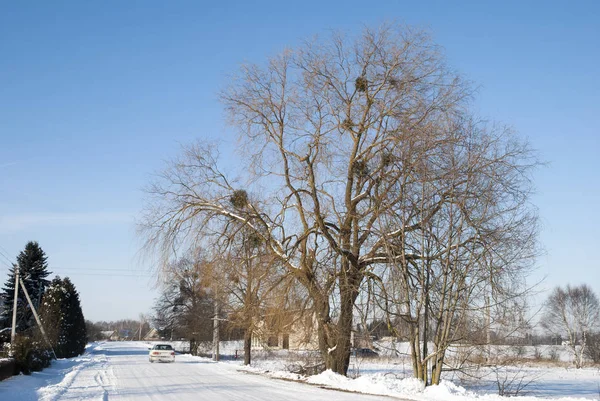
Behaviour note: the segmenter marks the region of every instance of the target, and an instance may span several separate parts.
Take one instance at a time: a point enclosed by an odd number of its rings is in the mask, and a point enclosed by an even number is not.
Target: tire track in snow
[[[102,401],[108,401],[109,399],[108,395],[108,391],[105,387],[104,381],[105,371],[100,371],[95,374],[94,379],[98,386],[102,388]]]
[[[115,391],[116,379],[112,366],[109,366],[107,370],[106,367],[109,362],[105,361],[101,367],[102,370],[98,371],[94,376],[95,383],[102,389],[102,401],[109,401],[109,391]]]
[[[84,357],[80,357],[77,359],[85,359],[70,368],[59,383],[42,388],[39,392],[40,397],[40,401],[56,401],[58,400],[67,393],[75,380],[82,371],[102,362],[97,356],[84,355]]]

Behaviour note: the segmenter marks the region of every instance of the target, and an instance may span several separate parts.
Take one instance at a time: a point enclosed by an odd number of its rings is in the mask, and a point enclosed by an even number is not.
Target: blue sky
[[[156,293],[148,267],[138,256],[139,244],[132,219],[139,215],[145,186],[164,161],[176,155],[180,146],[197,138],[229,138],[216,93],[243,61],[262,62],[267,58],[316,34],[327,35],[331,29],[357,32],[364,26],[395,20],[430,29],[436,43],[444,46],[449,63],[480,87],[475,106],[481,116],[509,124],[530,140],[548,165],[535,173],[538,191],[533,201],[539,207],[542,225],[541,242],[547,253],[539,259],[535,279],[545,276],[544,289],[557,285],[589,283],[600,296],[600,265],[596,252],[600,235],[600,183],[598,161],[600,150],[600,1],[304,1],[300,2],[236,1],[204,2],[200,1],[4,2],[0,7],[0,283],[6,281],[7,267],[29,240],[37,240],[49,256],[50,270],[62,276],[70,276],[80,292],[86,319],[97,320],[132,318],[150,311]]]

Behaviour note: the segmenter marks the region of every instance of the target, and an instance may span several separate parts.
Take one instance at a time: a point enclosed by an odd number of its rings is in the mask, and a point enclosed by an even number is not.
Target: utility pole
[[[142,332],[143,328],[146,318],[144,314],[142,312],[139,317],[140,317],[139,335],[139,341],[143,340],[142,339]]]
[[[219,309],[218,296],[216,296],[214,302],[215,300],[214,309],[213,334],[213,352],[212,359],[215,361],[219,361],[219,344],[220,340],[219,335]],[[218,295],[218,291],[215,291],[215,294]]]
[[[42,334],[46,342],[52,351],[53,354],[55,359],[57,359],[56,355],[50,342],[43,327],[42,323],[32,302],[29,295],[27,290],[22,280],[23,279],[19,279],[19,283],[20,283],[34,316]]]
[[[11,340],[11,344],[14,345],[16,336],[16,322],[18,298],[19,279],[19,275],[20,267],[14,264],[15,268],[15,285],[14,289],[13,312],[12,317]]]

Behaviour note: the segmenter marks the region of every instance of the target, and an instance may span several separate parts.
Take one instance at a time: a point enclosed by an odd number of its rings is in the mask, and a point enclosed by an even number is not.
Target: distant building
[[[119,335],[118,334],[115,330],[110,330],[106,331],[101,331],[100,334],[103,340],[114,341],[119,341],[120,339]]]
[[[302,350],[318,350],[318,341],[316,333],[316,321],[313,316],[304,316],[295,314],[290,312],[281,320],[274,322],[263,321],[259,323],[253,332],[252,339],[252,348],[257,349],[279,349]]]
[[[143,340],[147,341],[151,341],[160,340],[161,338],[157,330],[153,328],[143,337]]]

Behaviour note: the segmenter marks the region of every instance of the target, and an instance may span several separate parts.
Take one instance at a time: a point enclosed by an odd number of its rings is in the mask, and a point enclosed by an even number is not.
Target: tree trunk
[[[190,350],[190,354],[194,356],[197,356],[197,351],[196,340],[195,338],[191,338],[190,340],[190,344],[189,348]]]
[[[313,282],[314,278],[309,274],[300,278],[308,290],[314,305],[317,323],[317,332],[319,348],[325,368],[342,375],[346,375],[348,370],[351,350],[350,343],[353,321],[353,311],[356,299],[359,293],[359,286],[362,279],[362,272],[355,268],[343,264],[342,269],[348,272],[340,284],[340,315],[337,323],[331,322],[329,300],[328,295],[323,293],[322,289]]]
[[[444,358],[444,353],[437,353],[432,363],[431,374],[431,383],[429,383],[433,385],[437,385],[440,383],[443,364]],[[439,349],[435,350],[439,352]]]
[[[336,348],[333,354],[333,364],[330,368],[335,372],[342,375],[346,375],[348,370],[351,350],[351,346],[350,342],[353,323],[353,311],[355,300],[358,294],[351,284],[350,286],[341,290],[340,299],[340,315],[337,328]]]
[[[330,323],[329,308],[327,301],[323,300],[319,302],[315,301],[315,308],[317,324],[317,335],[320,353],[326,369],[332,369],[333,363],[331,353],[328,351],[334,347],[332,333],[334,329],[333,325]]]
[[[246,329],[244,335],[244,365],[250,365],[251,361],[251,351],[252,333],[251,329]]]
[[[419,321],[415,322],[416,323],[411,323],[412,327],[410,344],[411,348],[411,357],[413,364],[413,376],[427,384],[427,377],[428,379],[427,371],[427,367],[421,353]]]
[[[423,345],[422,358],[426,359],[428,355],[428,348],[429,316],[429,301],[428,284],[429,276],[427,279],[425,290],[425,304],[423,320]],[[429,379],[427,372],[427,366],[425,365],[424,373],[425,372],[423,380],[426,386],[432,383],[428,381]]]

